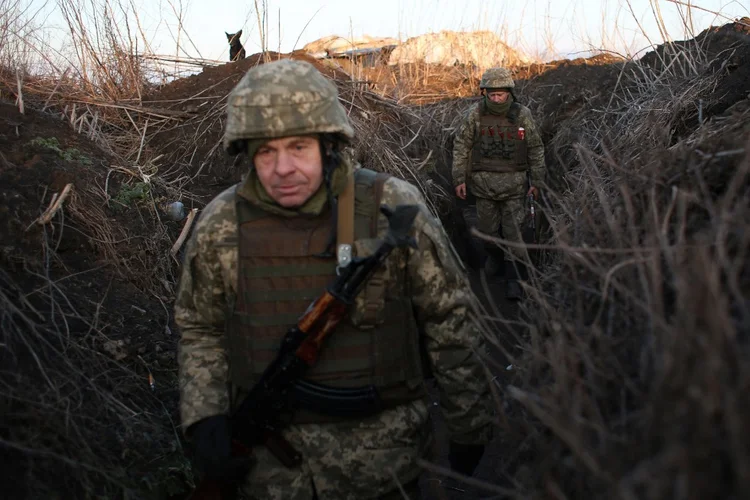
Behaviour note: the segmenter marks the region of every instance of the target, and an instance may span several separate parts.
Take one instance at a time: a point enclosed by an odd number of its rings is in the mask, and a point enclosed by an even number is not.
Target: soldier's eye
[[[308,150],[312,145],[312,143],[308,141],[298,141],[300,142],[295,142],[292,146],[293,150],[297,152],[302,152]]]

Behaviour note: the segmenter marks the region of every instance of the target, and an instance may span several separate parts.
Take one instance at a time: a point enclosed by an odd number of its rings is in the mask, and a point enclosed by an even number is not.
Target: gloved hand
[[[193,443],[195,464],[198,470],[207,478],[222,482],[233,482],[241,480],[247,473],[251,464],[251,457],[231,457],[231,436],[228,416],[222,415],[216,415],[199,421],[191,426],[189,433],[192,437]]]
[[[485,449],[485,445],[480,445],[464,444],[450,441],[449,460],[452,470],[467,476],[472,476],[484,453]]]

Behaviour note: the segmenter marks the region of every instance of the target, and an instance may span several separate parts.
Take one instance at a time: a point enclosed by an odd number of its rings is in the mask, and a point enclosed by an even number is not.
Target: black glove
[[[231,439],[228,416],[216,415],[202,420],[192,425],[189,431],[193,441],[195,466],[207,478],[222,482],[235,482],[241,480],[248,472],[251,462],[250,457],[231,457]]]
[[[485,445],[480,445],[464,444],[450,441],[449,460],[452,470],[467,476],[472,476],[484,453],[485,449]]]

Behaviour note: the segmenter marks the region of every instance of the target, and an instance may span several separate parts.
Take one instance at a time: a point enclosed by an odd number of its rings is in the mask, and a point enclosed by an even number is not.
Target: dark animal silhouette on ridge
[[[246,56],[246,52],[240,41],[240,38],[242,34],[242,30],[237,31],[239,32],[231,34],[226,32],[225,33],[230,46],[230,53],[229,55],[230,61],[236,61],[244,59]]]

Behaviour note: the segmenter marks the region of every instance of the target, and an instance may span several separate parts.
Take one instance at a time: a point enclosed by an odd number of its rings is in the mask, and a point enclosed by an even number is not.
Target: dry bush
[[[158,81],[169,80],[181,75],[185,66],[212,66],[216,61],[170,59],[175,65],[174,73],[167,72],[164,58],[154,55],[143,31],[139,14],[134,4],[109,0],[58,0],[57,5],[65,24],[68,43],[61,52],[57,52],[29,19],[33,12],[20,8],[21,0],[1,0],[14,7],[0,17],[0,38],[4,43],[0,48],[0,92],[15,97],[22,93],[24,101],[69,122],[73,129],[86,136],[106,152],[125,161],[138,163],[143,155],[145,138],[152,131],[171,124],[188,115],[143,105],[143,96],[155,88]],[[18,89],[16,68],[29,66],[18,63],[18,54],[29,54],[23,61],[33,59],[33,67],[41,69],[31,74],[22,73],[22,90]]]
[[[160,498],[182,491],[191,476],[178,431],[175,338],[169,333],[170,313],[168,305],[174,292],[178,262],[168,253],[181,227],[164,219],[161,203],[188,197],[179,187],[180,175],[165,178],[158,158],[142,156],[142,139],[150,118],[153,125],[173,118],[139,106],[139,97],[145,85],[142,62],[134,58],[132,39],[122,38],[127,25],[112,23],[120,4],[65,1],[60,3],[70,27],[73,53],[67,63],[62,54],[52,54],[19,2],[0,1],[0,92],[4,100],[14,99],[25,116],[14,116],[4,103],[0,118],[3,127],[15,122],[15,133],[2,134],[0,219],[20,228],[3,235],[0,256],[0,445],[8,498]],[[40,207],[49,201],[45,194],[64,178],[76,186],[50,224],[39,226],[32,222]],[[65,151],[55,146],[34,149],[20,141],[33,131],[44,144],[51,138],[76,146],[76,157],[63,161]],[[126,207],[121,195],[139,184],[149,186],[144,197]],[[46,65],[28,64],[27,53],[39,56]],[[153,391],[149,385],[149,375],[156,377]],[[68,126],[80,135],[69,134]]]
[[[438,103],[452,98],[469,97],[477,94],[479,82],[481,78],[482,70],[474,65],[441,66],[436,64],[416,63],[394,65],[388,68],[388,80],[381,79],[382,91],[390,95],[401,103],[416,105],[422,105],[432,103]]]
[[[338,59],[322,61],[325,65],[351,76],[355,81],[365,85],[378,94],[393,100],[402,105],[422,105],[441,102],[447,99],[472,96],[477,93],[482,70],[473,64],[465,65],[445,66],[437,64],[417,63],[408,63],[389,65],[384,62],[371,66],[366,66],[355,60]]]
[[[76,286],[87,286],[78,280],[57,283],[40,276],[33,282],[41,289],[34,294],[21,287],[4,270],[0,269],[0,318],[3,348],[0,352],[0,409],[0,451],[3,456],[6,498],[134,498],[144,498],[144,492],[178,492],[188,473],[185,462],[175,458],[181,456],[180,443],[172,422],[175,414],[162,400],[166,387],[177,382],[161,375],[157,394],[148,389],[147,369],[135,368],[120,360],[119,354],[126,349],[121,340],[108,339],[104,331],[109,318],[101,304],[88,304],[77,296]]]
[[[698,55],[680,66],[682,53],[657,73],[636,64],[624,66],[632,72],[612,95],[609,109],[582,108],[552,141],[551,148],[571,147],[566,168],[570,190],[550,194],[553,202],[549,212],[555,245],[541,247],[552,253],[552,263],[533,276],[522,312],[535,320],[527,335],[516,337],[519,349],[508,386],[498,386],[508,401],[502,416],[505,454],[501,468],[525,498],[592,498],[661,499],[746,498],[750,493],[750,443],[744,434],[744,423],[750,418],[748,336],[750,329],[748,250],[750,246],[750,157],[750,100],[739,101],[719,116],[701,115],[700,102],[710,102],[721,75],[708,70],[711,61]],[[588,130],[572,139],[564,130]]]
[[[177,263],[168,252],[180,228],[161,221],[155,203],[168,187],[153,178],[147,195],[124,205],[130,177],[142,182],[153,170],[119,168],[106,172],[100,151],[81,140],[75,155],[42,139],[33,145],[4,133],[0,137],[0,225],[4,230],[0,250],[0,447],[11,498],[158,498],[183,488],[190,474],[178,434],[175,338],[169,331],[170,313],[166,306],[173,293]],[[29,107],[22,121],[9,113],[9,104],[1,108],[0,124],[6,132],[8,119],[17,118],[22,139],[38,134],[68,143],[75,136],[47,115]],[[39,225],[35,219],[49,203],[50,192],[69,182],[75,187],[48,223]],[[149,385],[149,374],[156,378],[153,391]]]
[[[426,174],[430,172],[433,162],[432,151],[417,147],[423,143],[423,134],[426,127],[422,120],[422,116],[417,110],[400,105],[396,102],[360,88],[352,87],[339,82],[340,98],[348,108],[350,119],[355,130],[353,153],[356,159],[365,167],[391,174],[408,181],[420,188],[433,212],[440,213],[440,207],[450,194]]]
[[[28,249],[25,255],[7,255],[0,257],[0,345],[0,451],[6,471],[8,498],[147,498],[180,491],[190,474],[178,434],[175,409],[177,380],[169,359],[160,357],[154,349],[163,336],[157,333],[163,312],[159,305],[149,306],[149,297],[110,271],[135,267],[124,260],[137,252],[123,251],[122,241],[112,241],[124,228],[108,224],[87,204],[85,192],[68,198],[69,216],[60,211],[51,224],[33,230],[42,244],[40,261]],[[70,252],[87,240],[99,246],[104,261],[81,266],[86,256],[71,257]],[[154,391],[148,387],[152,369],[157,382]],[[137,270],[145,278],[145,271],[157,271],[155,258],[147,270]],[[148,285],[134,273],[126,278]],[[143,345],[142,355],[134,356],[137,345]]]

